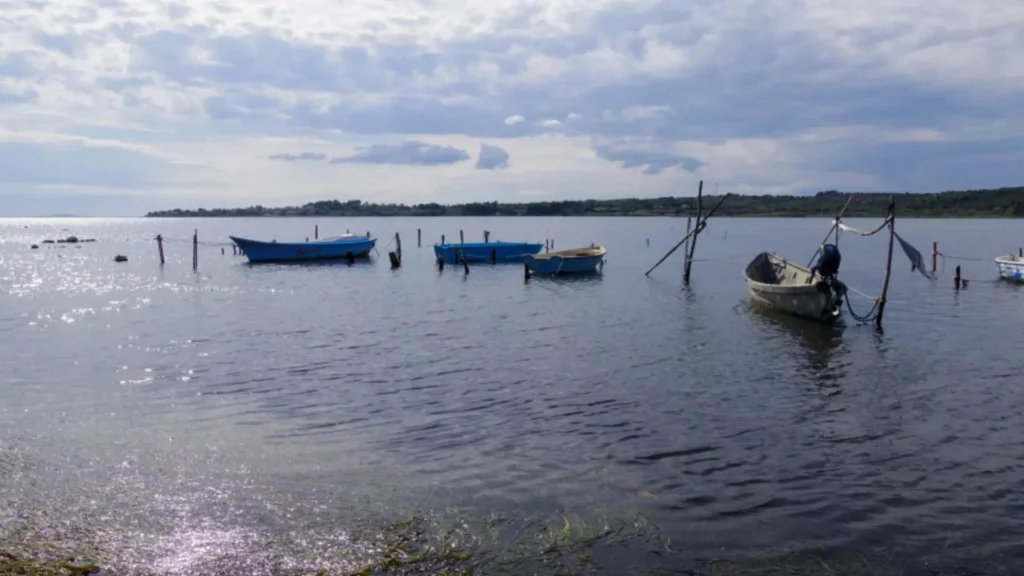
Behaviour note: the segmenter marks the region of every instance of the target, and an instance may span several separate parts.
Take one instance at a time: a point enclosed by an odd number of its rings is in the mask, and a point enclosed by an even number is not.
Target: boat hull
[[[534,273],[547,275],[564,274],[581,274],[594,273],[602,263],[605,253],[604,248],[586,248],[539,255],[527,255],[524,260],[527,267]]]
[[[533,243],[489,242],[488,243],[434,244],[434,251],[435,259],[443,258],[445,262],[452,263],[461,262],[464,253],[466,261],[470,263],[487,262],[520,262],[528,255],[537,254],[543,248],[543,244]]]
[[[1009,255],[994,259],[995,260],[1000,278],[1006,280],[1017,282],[1024,282],[1024,259],[1016,255]]]
[[[287,262],[333,260],[352,258],[363,258],[368,257],[371,250],[375,247],[376,239],[371,237],[347,238],[326,242],[280,243],[259,241],[235,237],[230,237],[251,262]]]
[[[746,279],[751,299],[756,303],[767,306],[791,315],[825,323],[834,323],[840,315],[839,301],[824,280],[814,277],[809,270],[793,264],[771,254],[761,253],[747,266]],[[775,277],[769,279],[765,277],[765,266],[770,267]]]

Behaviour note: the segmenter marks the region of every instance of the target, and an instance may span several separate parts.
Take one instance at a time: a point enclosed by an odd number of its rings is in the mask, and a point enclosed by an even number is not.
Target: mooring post
[[[703,183],[702,179],[699,183],[696,212],[697,216],[698,224],[690,241],[689,246],[690,253],[686,256],[684,271],[684,283],[688,285],[690,281],[693,257],[698,236],[702,228],[700,224],[702,212],[702,195]]]
[[[417,229],[417,247],[420,248],[421,246],[421,229]]]
[[[694,210],[694,206],[692,201],[688,203],[688,217],[687,222],[686,235],[684,238],[684,259],[687,254],[689,254],[689,249],[690,235],[692,228],[692,221]],[[685,261],[684,263],[684,275],[685,273]]]
[[[957,265],[955,270],[954,281],[954,286],[955,290],[960,290],[962,281],[961,276],[961,266]]]
[[[465,274],[468,275],[469,273],[469,269],[468,262],[465,250],[463,248],[462,253],[462,261],[464,268]]]
[[[931,271],[934,275],[937,270],[937,259],[938,253],[937,246],[937,242],[933,242],[932,246],[931,259]]]
[[[315,230],[314,239],[317,240],[318,240],[318,225],[319,224],[315,225]]]
[[[400,264],[402,258],[402,254],[401,241],[400,236],[398,232],[395,233],[395,239],[397,248],[396,253]]]
[[[444,267],[444,261],[443,252],[437,256],[437,260],[436,261],[439,271],[443,271]]]
[[[490,232],[486,230],[483,232],[484,236],[484,241],[485,243],[489,243],[489,238]]]
[[[460,244],[464,244],[464,237],[463,230],[461,230],[459,231],[460,237]]]
[[[699,219],[693,231],[690,232],[671,249],[653,266],[644,274],[648,276],[681,246],[695,234],[704,227],[709,219],[713,215],[729,196],[731,194],[727,193],[721,197],[716,205],[712,207],[703,219]]]
[[[441,239],[441,243],[442,245],[445,244],[445,235],[442,234]]]
[[[892,198],[890,195],[890,202],[888,210],[889,228],[890,234],[886,269],[883,284],[881,295],[878,304],[878,308],[875,323],[878,330],[882,330],[882,321],[887,299],[887,293],[889,286],[891,271],[894,242],[895,206]]]
[[[549,247],[550,241],[549,239],[545,239],[545,253],[549,252]]]
[[[156,238],[158,245],[158,249],[160,261],[160,265],[162,266],[165,264],[165,260],[163,246],[163,240],[162,235],[158,234]]]
[[[198,270],[198,230],[194,230],[193,243],[193,270],[196,271]]]

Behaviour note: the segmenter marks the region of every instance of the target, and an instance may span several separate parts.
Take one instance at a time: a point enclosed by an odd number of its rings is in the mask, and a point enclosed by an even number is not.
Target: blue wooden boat
[[[603,262],[606,249],[599,246],[592,246],[588,248],[580,248],[535,255],[526,255],[524,264],[533,272],[540,274],[570,274],[593,273]]]
[[[499,242],[467,243],[456,243],[434,244],[435,259],[443,258],[445,262],[452,263],[461,262],[464,254],[466,262],[521,262],[525,256],[539,253],[544,244],[536,243]]]
[[[1018,282],[1024,282],[1024,260],[1018,255],[1011,254],[997,258],[995,260],[1000,278]]]
[[[251,262],[277,262],[308,261],[367,257],[376,244],[376,237],[347,234],[308,242],[300,242],[284,243],[259,241],[231,236],[231,240],[236,244]]]

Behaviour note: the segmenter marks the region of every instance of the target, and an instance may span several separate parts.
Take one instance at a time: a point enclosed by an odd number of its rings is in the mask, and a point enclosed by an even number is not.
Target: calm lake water
[[[875,574],[881,569],[1014,572],[1024,558],[1024,378],[1024,288],[995,281],[993,258],[1024,244],[1022,221],[899,220],[896,231],[928,257],[933,240],[944,253],[974,260],[947,261],[936,282],[915,274],[897,245],[884,333],[851,321],[830,329],[748,308],[742,270],[758,251],[771,250],[805,264],[830,226],[825,219],[715,219],[699,240],[691,287],[683,288],[681,249],[647,279],[643,273],[682,237],[686,220],[663,218],[267,219],[178,220],[128,219],[0,220],[0,546],[84,550],[113,574],[298,573],[354,570],[380,552],[375,535],[391,523],[419,516],[452,544],[523,558],[480,568],[483,573],[667,573],[695,569],[718,574],[803,561]],[[460,228],[474,242],[488,229],[493,240],[555,240],[556,249],[598,243],[609,248],[603,276],[574,279],[524,279],[521,265],[435,268],[430,244],[458,238]],[[379,258],[354,264],[253,266],[220,245],[230,234],[283,241],[310,238],[317,223],[322,234],[371,231],[378,239]],[[880,293],[888,237],[846,235],[841,238],[843,280],[872,296]],[[403,268],[390,270],[386,247],[396,231],[403,237]],[[71,234],[98,239],[92,244],[28,246]],[[199,274],[191,272],[191,232],[197,228],[202,242]],[[544,557],[545,538],[565,538],[560,558]],[[167,237],[167,264],[160,268],[154,236]],[[955,264],[971,282],[962,292],[952,290]],[[855,311],[867,312],[871,300],[851,295]],[[872,229],[879,221],[849,221],[852,226]]]

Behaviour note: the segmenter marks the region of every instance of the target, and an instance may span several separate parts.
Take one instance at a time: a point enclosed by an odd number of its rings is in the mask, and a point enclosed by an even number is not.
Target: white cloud
[[[314,0],[281,3],[210,0],[170,3],[69,1],[7,3],[0,24],[0,142],[25,163],[90,158],[58,180],[63,194],[78,186],[84,195],[131,184],[161,203],[205,197],[219,204],[292,202],[298,181],[307,200],[336,195],[338,178],[382,200],[455,199],[484,184],[495,195],[542,191],[602,195],[677,192],[679,181],[710,175],[742,192],[811,192],[821,188],[935,189],[1016,184],[1024,177],[1019,101],[1024,100],[1024,3],[1002,2],[979,8],[951,0],[763,2],[728,0],[682,4],[669,0],[497,0],[488,3],[459,0],[354,0],[342,3]],[[509,155],[511,163],[494,150],[465,162],[482,140]],[[117,176],[115,167],[137,157],[132,179]],[[33,180],[47,171],[19,169],[20,178]],[[338,156],[375,162],[328,164]]]

